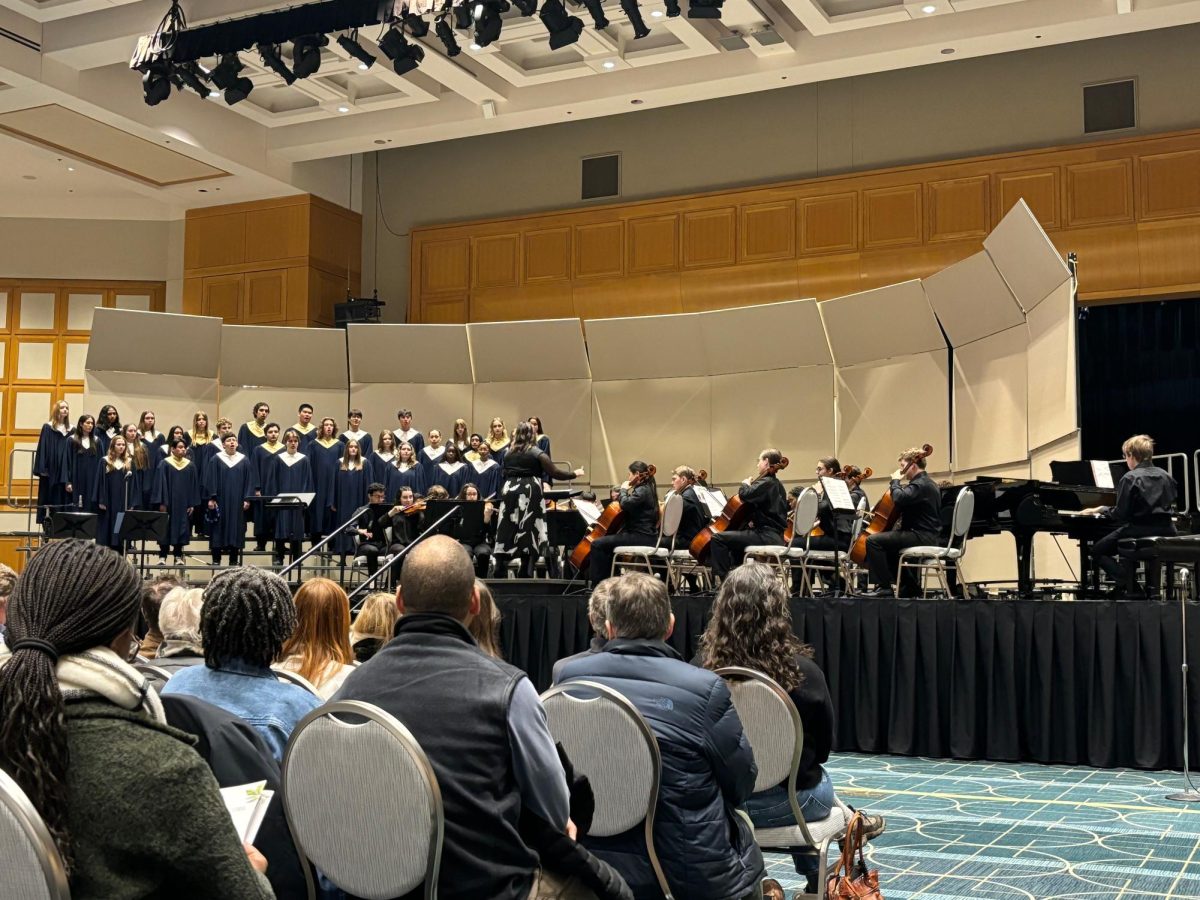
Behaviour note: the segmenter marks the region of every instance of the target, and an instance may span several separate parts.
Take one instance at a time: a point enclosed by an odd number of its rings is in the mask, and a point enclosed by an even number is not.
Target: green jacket
[[[189,734],[155,722],[143,713],[127,711],[101,698],[67,703],[69,826],[74,842],[75,864],[71,879],[72,900],[124,900],[208,898],[224,900],[257,900],[275,897],[268,883],[249,864],[209,768],[192,747],[196,740]]]

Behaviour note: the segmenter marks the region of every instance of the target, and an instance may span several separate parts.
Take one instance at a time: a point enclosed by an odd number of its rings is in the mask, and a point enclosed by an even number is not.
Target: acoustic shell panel
[[[347,392],[344,388],[332,389],[305,387],[261,387],[222,384],[220,396],[220,414],[230,419],[238,427],[252,418],[253,407],[259,402],[268,402],[271,411],[267,421],[277,423],[285,430],[298,421],[298,408],[303,403],[311,404],[314,409],[313,422],[319,425],[321,418],[328,417],[335,419],[338,434],[346,428]]]
[[[95,308],[93,315],[86,365],[88,371],[121,372],[139,372],[154,375],[172,375],[217,379],[221,356],[222,324],[217,318],[105,308]]]
[[[708,369],[699,314],[687,314],[587,320],[585,325],[592,375],[595,381],[674,378],[708,375]]]
[[[786,479],[805,478],[811,474],[815,459],[832,454],[835,446],[834,411],[834,367],[827,365],[712,376],[712,465],[710,480],[719,484],[735,484],[754,473],[757,459],[763,449],[773,447],[789,458],[790,466],[781,476]],[[774,402],[776,398],[786,398],[786,402]]]
[[[840,366],[856,365],[879,360],[945,349],[945,340],[919,280],[913,280],[873,290],[823,301],[819,306],[836,364]]]
[[[195,376],[104,371],[88,371],[85,378],[84,399],[85,409],[95,415],[104,404],[114,404],[121,414],[123,422],[136,421],[143,409],[155,412],[157,429],[164,432],[176,424],[186,429],[191,428],[194,412],[205,411],[209,417],[210,427],[214,427],[218,412],[218,386],[215,378],[200,378]]]
[[[1006,330],[956,348],[954,352],[954,422],[955,434],[954,469],[958,471],[1008,464],[1028,459],[1028,358],[1029,336],[1027,326],[1021,324]]]
[[[1029,411],[1029,449],[1036,449],[1071,433],[1078,427],[1077,397],[1075,313],[1070,282],[1064,282],[1043,302],[1027,313],[1030,338],[1028,357]]]
[[[1040,532],[1034,535],[1033,548],[1033,574],[1036,579],[1057,579],[1077,581],[1080,576],[1078,569],[1079,561],[1078,542],[1063,536]],[[1046,481],[1053,480],[1049,462],[1057,460],[1079,460],[1082,455],[1080,433],[1075,430],[1031,452],[1031,478]]]
[[[700,329],[708,362],[708,375],[721,375],[831,364],[832,358],[816,301],[808,299],[704,312],[699,315]]]
[[[254,388],[265,387],[303,390],[307,389],[340,390],[344,397],[348,383],[346,335],[341,329],[221,325],[221,358],[220,381],[223,386]]]
[[[1024,313],[987,253],[981,251],[921,281],[926,295],[952,346],[957,347],[1024,323]]]
[[[503,420],[510,435],[518,421],[537,415],[551,443],[551,456],[556,461],[568,461],[575,467],[589,468],[592,446],[591,439],[592,417],[592,383],[590,379],[565,379],[557,381],[526,381],[481,383],[474,386],[474,418],[471,430],[485,436],[492,418],[497,416]]]
[[[589,379],[591,375],[581,322],[577,319],[557,319],[514,322],[474,323],[466,325],[475,383],[497,382],[554,381],[561,379]]]
[[[349,359],[350,382],[358,384],[371,383],[394,384],[418,381],[434,384],[470,384],[472,380],[471,361],[466,326],[459,324],[350,324],[346,331]]]
[[[712,398],[711,379],[703,377],[593,382],[591,469],[588,474],[590,482],[598,487],[625,480],[629,462],[639,459],[654,464],[663,474],[680,463],[711,470]]]
[[[362,428],[372,434],[374,444],[382,429],[395,430],[400,426],[396,415],[401,408],[410,410],[413,414],[412,425],[426,435],[435,427],[448,437],[455,419],[461,418],[471,423],[473,416],[473,388],[472,384],[438,383],[377,383],[351,384],[350,395],[351,407],[361,409],[364,415]]]
[[[983,242],[984,248],[1005,280],[1014,296],[1026,312],[1030,312],[1071,276],[1066,264],[1023,199],[1014,205]]]
[[[968,582],[991,581],[1015,582],[1017,577],[1016,552],[1016,543],[1012,533],[1002,532],[998,534],[980,535],[969,534],[968,551],[961,562],[962,577]],[[1030,462],[1026,460],[1012,464],[985,468],[966,473],[955,472],[955,483],[962,483],[981,476],[1018,479],[1024,480],[1030,478]]]

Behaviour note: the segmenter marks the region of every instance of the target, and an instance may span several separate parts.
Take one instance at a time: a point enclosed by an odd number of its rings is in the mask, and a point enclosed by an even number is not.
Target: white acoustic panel
[[[700,329],[708,362],[708,375],[718,375],[830,364],[832,358],[816,301],[808,299],[711,311],[700,314]]]
[[[585,323],[587,342],[593,379],[597,381],[673,378],[708,375],[708,367],[701,330],[699,313],[590,320]]]
[[[87,370],[135,372],[216,379],[221,359],[222,326],[219,318],[101,308],[94,311],[87,361]],[[283,361],[271,361],[283,368]],[[289,368],[303,367],[292,364]]]
[[[11,476],[14,480],[25,480],[32,478],[32,467],[33,455],[30,451],[36,450],[37,441],[27,441],[13,440],[10,448],[16,452],[13,457]],[[18,491],[14,485],[14,492]]]
[[[796,473],[811,474],[817,458],[833,454],[836,441],[834,425],[834,368],[829,365],[761,372],[732,374],[712,377],[712,461],[711,480],[722,484],[739,482],[754,473],[759,454],[767,447],[777,448],[791,463],[783,478],[801,477]],[[775,402],[775,398],[786,398],[785,402]]]
[[[41,425],[49,421],[51,411],[50,406],[59,399],[52,390],[31,390],[14,388],[15,394],[12,427],[18,430],[40,431]]]
[[[194,413],[201,410],[208,414],[211,427],[215,428],[215,422],[218,417],[218,389],[215,379],[170,375],[153,376],[126,372],[88,372],[85,380],[84,401],[87,412],[97,415],[104,404],[116,405],[123,422],[136,422],[141,410],[151,410],[155,413],[157,430],[165,432],[174,424],[190,429]],[[251,417],[247,414],[229,417],[239,424]]]
[[[395,384],[405,379],[433,384],[470,384],[473,380],[466,326],[461,324],[350,324],[346,330],[351,382],[358,384],[374,383]]]
[[[1024,323],[1024,313],[986,252],[979,252],[921,281],[926,295],[951,344],[957,347]]]
[[[310,403],[314,409],[313,423],[319,424],[322,417],[334,418],[339,433],[346,428],[347,394],[346,390],[299,387],[252,387],[222,384],[220,390],[220,415],[229,418],[238,426],[252,419],[253,407],[259,402],[267,402],[270,407],[269,422],[275,422],[285,429],[298,422],[298,408],[303,403]]]
[[[1028,458],[1028,329],[1022,324],[1007,330],[956,348],[954,352],[954,383],[955,471],[1008,464]]]
[[[578,318],[512,322],[474,323],[466,325],[475,383],[497,382],[546,381],[562,379],[588,379],[591,375],[581,322]]]
[[[150,311],[151,297],[147,295],[126,294],[116,295],[115,302],[115,307],[119,309],[131,310]]]
[[[342,329],[263,326],[221,325],[220,381],[222,385],[241,387],[260,387],[333,390],[340,389],[344,398],[348,383],[346,337]]]
[[[88,347],[87,343],[66,343],[65,348],[64,375],[67,380],[83,380],[85,376]]]
[[[67,329],[75,331],[91,331],[92,325],[94,310],[103,306],[103,294],[69,294],[67,298]]]
[[[476,384],[474,388],[474,419],[469,419],[471,430],[486,437],[491,418],[500,416],[510,433],[518,422],[532,415],[538,416],[551,442],[551,455],[555,461],[570,461],[573,466],[589,467],[592,445],[591,438],[592,416],[592,382],[588,379],[573,379],[550,382],[543,381],[493,382]]]
[[[682,464],[711,470],[711,381],[707,376],[627,381],[593,381],[593,408],[590,482],[599,489],[625,479],[629,462],[638,459],[654,464],[662,474]]]
[[[945,348],[945,340],[919,280],[913,280],[873,290],[828,300],[818,304],[837,366],[854,365]]]
[[[55,326],[55,307],[56,293],[22,292],[18,299],[18,312],[16,318],[16,327],[20,330],[53,330]]]
[[[1016,553],[1016,542],[1011,533],[1002,532],[998,534],[980,535],[970,535],[966,554],[961,562],[963,577],[967,582],[992,581],[1015,582],[1017,576]],[[1013,464],[986,468],[966,473],[955,472],[954,483],[961,484],[978,477],[987,476],[1025,480],[1031,478],[1029,460]]]
[[[54,343],[50,341],[38,341],[19,338],[15,339],[17,353],[16,378],[20,380],[54,380]]]
[[[1078,426],[1077,398],[1075,313],[1070,283],[1065,281],[1047,299],[1027,313],[1030,338],[1028,357],[1029,411],[1029,449],[1041,447],[1074,431]]]
[[[1069,279],[1069,271],[1062,257],[1049,239],[1025,201],[1020,199],[984,240],[983,246],[1019,303],[1028,313],[1064,282]]]
[[[836,455],[842,463],[871,468],[878,474],[892,472],[896,467],[896,459],[903,450],[928,443],[933,445],[935,454],[928,462],[930,471],[948,471],[950,467],[949,428],[949,374],[947,354],[942,350],[837,369],[838,446]]]
[[[455,419],[462,418],[469,423],[473,420],[473,385],[469,383],[433,383],[429,384],[407,383],[371,383],[367,384],[352,384],[350,392],[351,407],[360,409],[364,412],[363,428],[376,436],[385,428],[392,430],[398,429],[397,411],[402,408],[408,409],[413,413],[412,426],[425,434],[435,427],[448,437]]]
[[[1033,548],[1033,575],[1039,579],[1062,579],[1074,581],[1079,580],[1079,543],[1064,536],[1040,532],[1034,535]],[[1079,431],[1074,431],[1030,453],[1032,478],[1045,481],[1053,480],[1049,462],[1057,460],[1079,460],[1081,456],[1081,443]]]

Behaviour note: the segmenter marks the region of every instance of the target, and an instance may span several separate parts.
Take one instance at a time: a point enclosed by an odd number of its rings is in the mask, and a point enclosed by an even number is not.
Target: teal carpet
[[[881,889],[887,900],[965,898],[992,900],[1046,900],[1050,898],[1200,900],[1200,804],[1169,803],[1163,797],[1184,787],[1179,773],[928,760],[913,758],[838,754],[828,767],[839,796],[849,805],[887,817],[887,832],[869,846],[868,865],[879,870]],[[789,857],[769,854],[769,875],[781,881],[789,895],[800,887]]]

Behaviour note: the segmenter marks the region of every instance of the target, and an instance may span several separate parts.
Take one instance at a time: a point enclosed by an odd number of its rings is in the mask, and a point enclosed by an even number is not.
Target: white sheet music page
[[[710,515],[715,517],[720,516],[723,511],[727,501],[723,493],[718,489],[713,489],[705,488],[699,485],[695,485],[694,490],[703,502],[709,511]]]
[[[843,480],[828,476],[822,476],[820,480],[833,508],[839,510],[854,511],[856,507],[855,503],[849,492],[847,483]]]
[[[602,511],[601,507],[596,503],[575,498],[574,503],[576,510],[578,510],[589,526],[598,521],[601,515]]]
[[[1115,485],[1113,480],[1112,473],[1109,463],[1103,460],[1090,460],[1095,486],[1106,489],[1113,489]]]

